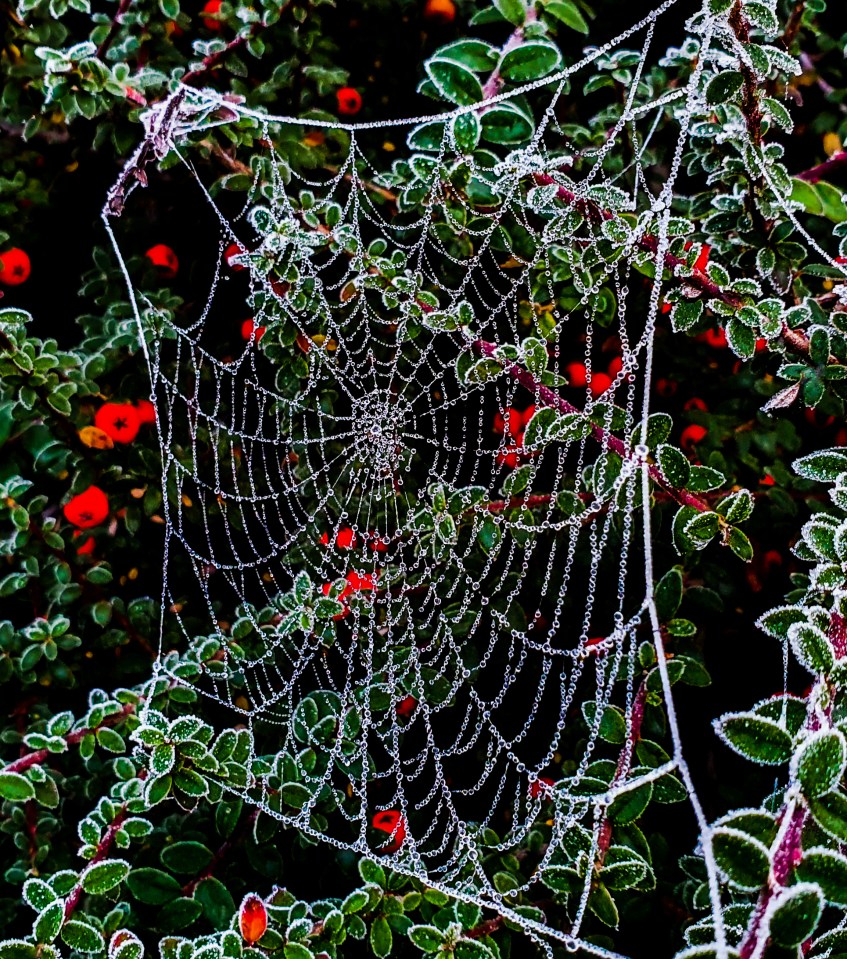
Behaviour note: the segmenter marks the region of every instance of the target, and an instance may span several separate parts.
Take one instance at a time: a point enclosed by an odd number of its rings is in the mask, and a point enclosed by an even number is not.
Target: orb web
[[[709,831],[683,758],[653,593],[649,502],[648,423],[653,332],[667,282],[660,269],[674,233],[671,202],[692,115],[701,102],[701,73],[724,22],[705,13],[697,18],[700,52],[688,87],[658,93],[647,78],[657,20],[674,4],[670,0],[621,36],[551,77],[438,116],[357,125],[265,115],[207,90],[182,89],[147,115],[147,137],[110,195],[104,218],[127,278],[151,375],[162,454],[166,544],[159,674],[190,684],[251,729],[256,748],[250,781],[221,785],[310,836],[371,856],[456,898],[498,911],[550,953],[552,941],[594,955],[615,955],[581,935],[609,806],[626,796],[680,777],[703,840],[720,956],[727,955]],[[193,235],[208,271],[191,277],[191,294],[174,316],[164,315],[138,295],[117,213],[136,200],[134,170],[153,155],[167,160],[148,188],[168,190],[177,216],[197,217]],[[598,145],[571,142],[567,105],[591,71],[617,57],[632,71],[625,102]],[[655,648],[673,749],[663,765],[644,767],[632,747],[646,705],[637,652],[646,638]],[[211,188],[187,158],[186,144],[229,130],[228,164],[250,180],[246,203]],[[497,861],[518,849],[529,850],[537,864],[523,884],[504,883]],[[296,163],[298,142],[319,136],[332,145],[333,162],[308,170]],[[513,904],[519,892],[533,902],[565,891],[569,899],[558,917]],[[499,131],[481,154],[463,150],[468,125]],[[382,140],[392,127],[399,158],[385,168]],[[620,359],[607,376],[603,370],[609,342]],[[530,107],[540,117],[533,132],[521,132]],[[608,722],[623,730],[610,755]],[[572,362],[584,365],[583,380],[564,374]],[[562,776],[561,755],[579,756]],[[197,581],[173,574],[189,565]]]

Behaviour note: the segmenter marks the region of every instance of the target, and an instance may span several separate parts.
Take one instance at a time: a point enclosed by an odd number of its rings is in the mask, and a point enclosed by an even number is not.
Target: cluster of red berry
[[[111,443],[127,444],[134,441],[141,427],[156,422],[156,412],[154,404],[148,400],[140,400],[133,403],[106,402],[97,410],[94,420],[94,427],[107,437]],[[110,511],[108,497],[102,489],[92,484],[87,489],[71,498],[63,507],[63,515],[76,529],[73,534],[74,539],[78,538],[83,530],[98,526],[106,520]],[[77,554],[90,555],[95,547],[95,540],[89,536],[77,547]]]

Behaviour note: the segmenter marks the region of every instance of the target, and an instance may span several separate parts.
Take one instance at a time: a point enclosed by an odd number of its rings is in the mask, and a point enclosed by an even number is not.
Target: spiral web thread
[[[651,57],[655,23],[675,2],[670,0],[625,33],[550,78],[435,117],[353,125],[268,116],[208,92],[184,88],[147,116],[148,136],[128,168],[146,151],[173,156],[209,215],[209,291],[173,323],[138,299],[111,222],[117,186],[103,215],[129,287],[153,386],[162,452],[166,529],[162,623],[176,623],[200,667],[199,689],[280,750],[253,783],[232,790],[284,822],[318,839],[374,857],[459,899],[495,910],[521,927],[549,956],[552,941],[599,956],[617,955],[580,937],[606,809],[620,796],[674,774],[683,782],[705,853],[719,957],[728,955],[709,829],[685,763],[653,594],[647,440],[653,333],[664,290],[632,267],[640,239],[655,237],[655,263],[669,250],[670,203],[706,63],[722,54],[710,47],[714,36],[733,46],[724,20],[698,17],[700,55],[689,86],[660,96],[638,81]],[[233,213],[219,194],[213,198],[180,150],[186,136],[252,119],[271,170],[269,189],[254,184],[244,208]],[[625,108],[600,147],[573,148],[556,113],[600,57],[616,56],[626,43],[640,50]],[[464,382],[456,369],[459,355],[483,362],[495,348],[536,336],[544,322],[550,371],[581,358],[590,373],[609,334],[619,337],[622,367],[602,397],[559,384],[543,386],[522,355],[490,382]],[[491,862],[528,843],[532,829],[545,829],[540,863],[521,890],[530,900],[550,898],[544,880],[582,863],[585,883],[572,897],[567,932],[508,905],[517,890],[496,888]],[[453,119],[487,114],[531,93],[546,108],[530,141],[501,151],[497,165],[477,168],[456,146]],[[673,748],[669,761],[657,768],[640,767],[632,749],[638,644],[646,638],[655,646]],[[383,200],[397,181],[372,167],[387,126],[406,129],[412,141],[439,121],[444,127],[417,172],[417,212],[391,211]],[[284,151],[315,129],[337,139],[346,157],[333,172],[290,172]],[[579,764],[553,786],[546,780],[573,728],[574,707],[593,689],[588,734]],[[594,280],[580,287],[578,255],[600,247],[612,221],[627,216],[633,229],[624,257],[594,265]],[[627,731],[609,787],[598,781],[591,755],[612,708]],[[530,406],[559,408],[558,436],[520,447],[509,427]],[[668,109],[679,126],[672,159],[658,193],[645,170],[654,138]],[[460,162],[498,200],[470,212],[437,172]],[[313,606],[345,576],[336,617],[300,623],[290,598],[296,592]],[[234,299],[254,318],[254,333],[244,342],[232,337]],[[175,655],[163,645],[155,669],[178,683],[184,680]],[[372,818],[385,810],[400,814],[390,834],[374,840]],[[178,552],[196,569],[196,587],[169,575]],[[280,372],[294,355],[309,367],[295,390]],[[395,277],[381,260],[380,239],[406,257]],[[437,317],[473,316],[468,326],[435,330]],[[438,487],[447,499],[465,496],[450,528]],[[616,210],[612,218],[568,215],[589,205]],[[279,785],[297,778],[306,786],[292,805]],[[529,476],[515,495],[502,487],[518,472]],[[318,758],[310,768],[295,765],[306,745]],[[273,345],[275,322],[292,331],[286,343]],[[617,294],[613,311],[598,293],[604,283]]]

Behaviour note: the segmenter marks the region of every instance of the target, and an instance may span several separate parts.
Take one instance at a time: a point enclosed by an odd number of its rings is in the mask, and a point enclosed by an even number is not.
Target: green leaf
[[[7,800],[19,802],[30,800],[35,797],[35,790],[33,784],[27,777],[15,772],[0,772],[0,797]]]
[[[820,889],[816,886],[809,883],[800,883],[782,891],[771,910],[769,928],[771,939],[784,946],[797,946],[812,936],[820,920],[823,909],[823,901]]]
[[[802,608],[794,606],[786,606],[773,609],[766,613],[758,620],[757,625],[772,638],[783,639],[787,638],[789,629],[793,624],[806,621],[808,615]]]
[[[751,542],[744,532],[740,530],[736,527],[732,527],[729,531],[727,543],[734,554],[740,559],[745,562],[749,562],[753,559],[754,551]]]
[[[698,299],[692,301],[684,300],[674,304],[671,315],[671,319],[672,327],[675,332],[684,332],[696,325],[699,320],[703,310],[703,305],[702,300]]]
[[[425,68],[428,75],[438,91],[443,97],[451,102],[464,107],[479,102],[483,99],[482,87],[478,78],[471,70],[452,60],[438,57],[434,57],[426,62]]]
[[[82,874],[80,882],[84,891],[93,894],[102,894],[112,889],[121,883],[130,872],[130,864],[122,860],[107,860],[92,865]]]
[[[39,943],[50,943],[57,937],[63,923],[65,914],[65,900],[57,900],[50,904],[38,915],[33,926],[33,935]]]
[[[683,582],[681,570],[675,566],[664,575],[655,586],[655,599],[658,616],[661,622],[666,622],[674,617],[682,600]]]
[[[750,713],[726,714],[714,723],[716,732],[735,752],[754,762],[765,765],[777,765],[788,761],[792,754],[792,738],[786,729],[773,720]]]
[[[767,846],[738,830],[726,827],[720,827],[712,831],[712,846],[717,865],[733,885],[745,891],[756,891],[766,882],[770,867]]]
[[[800,663],[813,674],[828,674],[834,666],[834,652],[831,644],[825,633],[816,626],[806,621],[793,624],[788,629],[788,636],[793,652]]]
[[[314,953],[303,944],[296,942],[289,942],[285,944],[283,952],[285,959],[315,959]]]
[[[386,959],[391,954],[393,943],[393,938],[390,926],[384,916],[377,916],[372,923],[370,931],[370,942],[373,953],[380,959]]]
[[[804,851],[803,858],[797,867],[797,877],[805,883],[814,883],[819,885],[828,903],[842,908],[847,906],[847,859],[841,854],[823,847],[815,847]]]
[[[665,480],[672,488],[684,488],[690,475],[690,464],[682,452],[672,445],[662,443],[657,447],[656,457],[659,468]]]
[[[383,867],[378,863],[370,859],[364,858],[359,861],[358,868],[361,877],[365,882],[374,884],[382,888],[386,887],[386,876]]]
[[[532,81],[546,76],[558,69],[562,62],[560,50],[553,44],[543,40],[529,40],[509,50],[504,55],[500,64],[500,73],[505,79],[517,83]]]
[[[622,712],[614,706],[607,706],[602,709],[597,734],[601,739],[614,744],[622,744],[626,737],[626,722]],[[582,706],[583,716],[590,729],[594,729],[597,711],[597,702],[588,699]]]
[[[61,936],[66,944],[82,953],[91,953],[100,952],[105,949],[105,943],[100,932],[89,924],[72,918],[62,926]]]
[[[183,874],[195,874],[200,872],[211,862],[213,854],[211,850],[203,844],[195,841],[180,841],[164,847],[159,855],[163,864],[173,872]]]
[[[458,152],[466,154],[472,153],[478,146],[482,130],[480,118],[474,113],[466,113],[455,117],[452,123],[452,133]]]
[[[126,879],[127,885],[135,898],[142,902],[153,905],[161,905],[180,895],[182,890],[180,884],[175,878],[161,870],[154,868],[144,867],[133,870]]]
[[[597,882],[592,889],[588,902],[588,906],[601,922],[610,927],[617,928],[619,921],[619,914],[614,900],[605,885],[601,882]]]
[[[546,14],[554,17],[575,31],[585,34],[589,33],[589,28],[581,12],[572,0],[552,0],[544,5],[543,10]]]
[[[816,821],[827,834],[840,841],[847,843],[847,795],[837,789],[808,801],[809,809]]]
[[[198,884],[194,892],[194,898],[201,904],[205,918],[215,930],[223,930],[228,927],[236,908],[233,898],[229,891],[220,880],[215,877],[207,877]]]
[[[814,732],[806,738],[795,754],[793,762],[797,778],[806,797],[814,798],[827,793],[836,786],[844,774],[845,766],[847,762],[847,747],[843,734],[838,730],[832,729]]]
[[[624,825],[635,822],[642,814],[650,802],[653,792],[653,782],[647,782],[640,786],[628,790],[617,795],[608,808],[607,814],[610,821],[619,825]]]
[[[526,14],[526,4],[521,0],[493,0],[493,5],[501,16],[516,26],[521,26],[525,22]]]
[[[840,474],[847,471],[847,450],[839,449],[831,449],[810,454],[794,461],[793,468],[801,477],[822,482],[831,482],[836,480]]]
[[[446,936],[441,930],[432,925],[414,925],[409,929],[407,934],[412,943],[424,952],[433,953],[439,951],[442,946],[446,941]]]
[[[734,98],[743,85],[743,76],[739,71],[729,70],[718,74],[710,80],[706,87],[705,94],[707,103],[712,106],[726,103]]]

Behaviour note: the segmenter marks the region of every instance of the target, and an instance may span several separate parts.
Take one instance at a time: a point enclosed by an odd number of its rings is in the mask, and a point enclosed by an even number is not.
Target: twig
[[[120,0],[119,6],[113,18],[107,35],[96,51],[96,57],[102,60],[114,41],[122,22],[123,17],[131,5],[134,0]]]
[[[512,363],[506,366],[506,373],[536,396],[544,405],[568,414],[576,413],[584,416],[582,411],[561,397],[551,389],[543,385],[528,371],[516,363]],[[705,501],[686,490],[672,487],[655,464],[648,464],[648,472],[651,479],[665,489],[680,505],[692,507],[699,512],[710,512],[710,507]],[[591,435],[608,449],[627,461],[635,458],[632,450],[628,449],[623,441],[598,425],[591,423]],[[497,349],[496,344],[478,339],[473,342],[472,347],[479,355],[493,357]]]
[[[833,173],[840,172],[842,168],[847,169],[847,150],[842,150],[835,153],[826,160],[810,169],[795,174],[796,178],[809,182],[816,183]]]
[[[21,773],[35,765],[40,765],[52,756],[60,755],[45,748],[28,753],[2,768],[3,773]],[[105,717],[100,726],[111,726],[116,725],[128,716],[135,712],[135,705],[127,702],[120,711]],[[75,731],[64,737],[66,744],[70,746],[77,744],[88,735],[97,731],[88,727]]]

